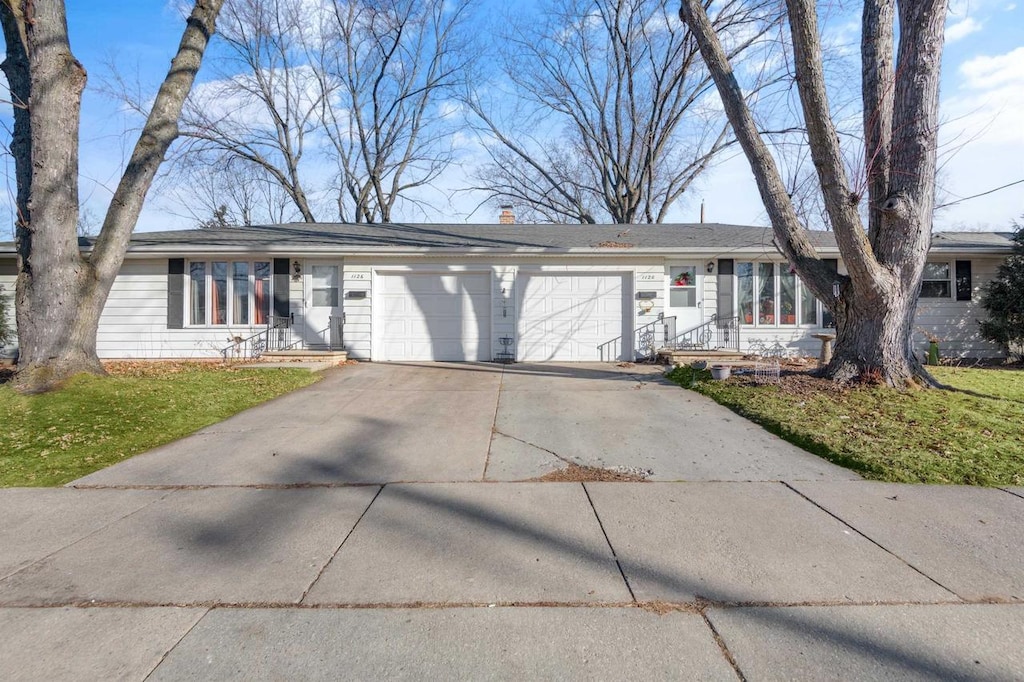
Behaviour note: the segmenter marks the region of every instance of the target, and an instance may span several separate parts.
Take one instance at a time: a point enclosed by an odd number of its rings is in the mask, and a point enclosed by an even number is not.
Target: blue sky
[[[955,0],[949,15],[942,91],[943,137],[940,203],[947,203],[1024,179],[1024,0]],[[131,79],[137,74],[142,85],[155,87],[163,77],[176,48],[182,25],[181,17],[168,0],[68,0],[68,19],[73,51],[89,72],[89,86],[83,105],[81,161],[83,203],[97,217],[101,216],[135,136],[124,128],[133,124],[100,89],[107,72],[106,63],[112,58]],[[705,201],[708,221],[763,225],[765,215],[745,160],[738,157],[722,162],[671,216],[674,221],[696,221],[701,200]],[[1004,230],[1024,213],[1024,182],[1011,188],[944,208],[936,214],[935,228]],[[157,194],[151,194],[137,229],[142,230],[185,228],[194,223]],[[446,219],[455,221],[490,222],[495,219],[488,207],[472,213],[481,197],[464,196],[454,205],[445,204]],[[10,177],[10,157],[5,160]]]

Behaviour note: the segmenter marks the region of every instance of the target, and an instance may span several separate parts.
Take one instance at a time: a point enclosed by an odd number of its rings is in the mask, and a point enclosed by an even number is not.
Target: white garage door
[[[377,277],[374,303],[378,308],[378,329],[373,358],[385,361],[485,361],[491,359],[490,336],[490,274],[448,273],[387,273]]]
[[[630,346],[631,329],[626,314],[631,288],[627,283],[627,276],[620,274],[552,274],[520,273],[518,284],[520,306],[518,326],[518,359],[525,361],[600,361],[598,345],[622,336],[627,341],[626,346]],[[621,360],[632,354],[631,348],[623,346]]]

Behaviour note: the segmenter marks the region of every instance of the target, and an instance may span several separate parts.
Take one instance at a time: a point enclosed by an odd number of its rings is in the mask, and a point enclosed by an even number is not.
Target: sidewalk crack
[[[533,443],[500,431],[492,428],[493,434],[502,436],[516,441],[546,453],[569,465],[575,465],[579,466],[579,463],[565,457],[564,457],[553,451]]]
[[[300,598],[296,603],[301,605],[304,601],[309,593],[320,579],[330,565],[331,565],[343,546],[351,536],[377,499],[383,491],[387,484],[382,484],[374,496],[338,546],[331,555],[327,562],[321,568],[313,580],[303,592]]]

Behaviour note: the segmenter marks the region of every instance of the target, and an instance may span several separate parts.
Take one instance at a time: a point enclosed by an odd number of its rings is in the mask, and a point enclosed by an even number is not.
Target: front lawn
[[[1004,486],[1023,486],[1024,478],[1024,371],[1009,369],[932,368],[935,378],[955,389],[898,391],[876,387],[840,388],[802,372],[784,373],[780,385],[756,385],[750,377],[742,376],[723,381],[711,381],[710,373],[680,366],[667,375],[675,382],[708,396],[798,446],[870,478],[883,481]]]
[[[7,385],[0,385],[0,487],[60,485],[220,421],[243,410],[319,380],[316,374],[300,369],[255,370],[200,363],[115,363],[108,367],[110,377],[79,375],[58,391],[36,396],[19,396]]]

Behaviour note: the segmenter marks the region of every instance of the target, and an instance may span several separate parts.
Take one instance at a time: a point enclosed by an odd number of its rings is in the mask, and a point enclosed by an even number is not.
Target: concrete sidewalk
[[[511,678],[538,677],[775,679],[781,677],[816,678],[1016,679],[1024,665],[1024,491],[853,483],[461,483],[268,489],[228,487],[193,490],[0,490],[0,577],[0,676],[4,679],[159,679],[397,677]]]
[[[324,381],[59,489],[0,489],[0,680],[449,678],[746,679],[1023,679],[1024,664],[1024,490],[875,484],[801,451],[698,395],[664,383],[654,367],[408,364],[353,366],[329,373]],[[650,483],[552,483],[530,480],[569,463],[650,471]]]

